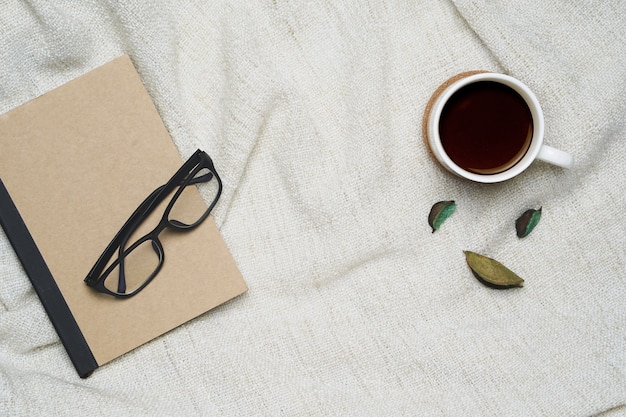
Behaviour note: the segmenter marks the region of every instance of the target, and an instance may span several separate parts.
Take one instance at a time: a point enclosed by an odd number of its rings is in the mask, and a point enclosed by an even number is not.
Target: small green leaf
[[[469,251],[464,251],[467,263],[478,280],[489,286],[492,286],[496,288],[506,288],[523,286],[524,280],[499,262],[491,258]]]
[[[432,233],[439,229],[445,220],[455,212],[456,206],[455,201],[450,200],[448,201],[442,201],[435,203],[432,207],[428,217],[428,222],[432,229]]]
[[[526,237],[535,227],[538,223],[541,217],[542,208],[538,209],[539,210],[531,209],[527,210],[517,219],[515,224],[517,236],[520,238]]]

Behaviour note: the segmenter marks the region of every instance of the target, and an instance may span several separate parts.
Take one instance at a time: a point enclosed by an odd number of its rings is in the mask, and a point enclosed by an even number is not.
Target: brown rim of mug
[[[480,73],[486,73],[491,72],[484,70],[474,70],[460,73],[450,78],[441,84],[434,92],[427,103],[424,112],[422,120],[422,134],[424,143],[428,152],[442,169],[443,168],[439,162],[434,156],[428,142],[427,125],[429,116],[435,101],[449,85],[463,78]]]

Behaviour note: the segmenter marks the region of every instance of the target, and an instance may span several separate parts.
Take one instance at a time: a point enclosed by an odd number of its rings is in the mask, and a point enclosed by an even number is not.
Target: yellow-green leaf
[[[467,263],[477,278],[482,282],[488,285],[500,288],[519,287],[523,285],[524,280],[512,271],[499,262],[491,258],[469,251],[464,251]]]

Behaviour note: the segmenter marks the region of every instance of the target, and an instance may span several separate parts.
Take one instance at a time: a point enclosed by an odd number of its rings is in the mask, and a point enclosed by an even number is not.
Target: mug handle
[[[551,147],[547,145],[542,145],[536,159],[564,168],[570,168],[573,166],[574,160],[572,155],[568,153],[555,148]]]

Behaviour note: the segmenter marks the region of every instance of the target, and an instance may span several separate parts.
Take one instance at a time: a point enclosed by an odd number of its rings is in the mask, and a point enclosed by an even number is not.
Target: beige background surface
[[[459,0],[413,1],[267,1],[118,2],[60,1],[33,5],[13,0],[0,10],[0,112],[7,111],[125,52],[130,55],[183,159],[201,146],[213,157],[226,185],[214,218],[250,288],[246,294],[108,364],[86,381],[78,380],[5,238],[0,240],[0,415],[206,415],[365,416],[369,415],[478,416],[617,416],[626,415],[626,224],[623,220],[626,203],[626,82],[626,2]],[[458,180],[439,169],[423,145],[421,119],[430,95],[443,81],[460,72],[478,69],[508,73],[529,85],[540,99],[546,118],[546,143],[573,154],[578,164],[569,172],[537,162],[520,177],[503,184],[484,186]],[[525,287],[509,291],[493,291],[476,281],[464,262],[462,250],[472,250],[498,259],[525,279]],[[433,203],[449,199],[457,201],[457,212],[433,235],[426,220]],[[542,221],[528,238],[515,237],[514,221],[525,209],[543,207]]]

